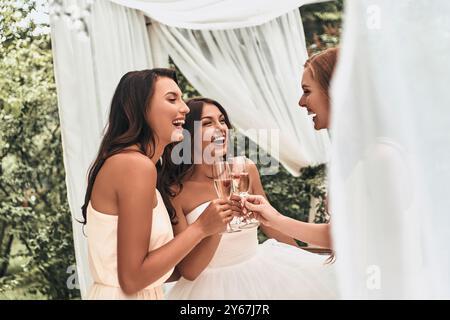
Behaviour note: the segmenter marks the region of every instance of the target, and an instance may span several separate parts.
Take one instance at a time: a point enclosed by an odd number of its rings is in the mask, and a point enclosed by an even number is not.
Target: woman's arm
[[[260,177],[258,170],[256,166],[253,162],[249,161],[249,165],[247,167],[249,174],[251,186],[250,187],[250,193],[256,195],[260,195],[267,199],[266,195],[261,182]],[[281,242],[298,247],[298,245],[295,240],[291,237],[275,229],[265,225],[261,223],[261,229],[265,235],[269,238],[273,238],[280,242]]]
[[[246,198],[245,207],[249,210],[253,211],[258,217],[259,221],[264,225],[269,226],[287,235],[306,243],[315,245],[326,248],[331,248],[331,240],[330,225],[326,223],[322,224],[308,223],[300,221],[284,216],[274,209],[267,200],[267,199],[259,195],[252,195]]]
[[[125,294],[133,294],[143,289],[160,278],[176,265],[204,238],[209,235],[223,230],[230,213],[224,213],[226,205],[220,213],[193,224],[180,233],[175,238],[159,248],[149,252],[148,247],[151,235],[152,213],[155,199],[156,181],[157,172],[155,166],[148,158],[137,156],[116,157],[113,169],[117,178],[114,184],[117,197],[119,210],[117,243],[118,275],[120,285]]]
[[[283,234],[284,233],[290,236],[303,242],[321,247],[327,248],[331,248],[330,224],[326,223],[319,224],[313,223],[308,223],[293,219],[289,217],[280,215],[280,217],[272,222],[273,227],[279,230],[283,230]]]
[[[221,234],[215,234],[202,239],[195,247],[177,266],[177,268],[181,276],[188,280],[192,281],[196,279],[209,263],[214,255],[221,238]],[[174,234],[176,235],[181,233],[189,227],[181,207],[175,198],[172,202],[177,214],[178,223],[173,226]]]
[[[221,240],[221,234],[214,234],[205,238],[179,263],[177,267],[181,275],[188,280],[192,281],[195,280],[208,265],[213,257]],[[173,204],[176,210],[179,223],[174,226],[174,233],[177,234],[184,231],[188,226],[186,219],[181,207],[178,203],[179,199],[174,199]],[[242,210],[233,204],[231,207],[234,212]],[[208,207],[202,215],[210,208]]]
[[[171,275],[165,282],[166,283],[175,282],[179,280],[181,276],[179,271],[177,267],[175,267],[174,270]]]

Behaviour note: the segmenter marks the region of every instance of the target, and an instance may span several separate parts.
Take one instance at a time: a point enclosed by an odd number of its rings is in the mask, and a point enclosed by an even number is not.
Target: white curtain
[[[325,1],[327,0],[110,0],[121,5],[140,10],[153,19],[169,26],[190,29],[198,29],[211,30],[237,28],[259,25],[274,19],[305,4]]]
[[[326,131],[316,132],[313,128],[311,119],[304,110],[300,110],[298,103],[301,93],[301,77],[303,65],[307,58],[306,46],[302,23],[298,8],[282,16],[260,26],[223,30],[193,30],[177,28],[154,22],[149,27],[149,34],[156,33],[161,42],[182,72],[202,95],[219,101],[229,113],[233,124],[252,139],[264,146],[274,145],[270,134],[258,134],[257,129],[268,130],[273,129],[279,132],[279,148],[272,149],[274,157],[281,161],[292,174],[297,175],[300,168],[306,165],[326,162],[329,139]]]
[[[346,2],[344,31],[338,68],[332,86],[332,143],[330,177],[331,217],[340,286],[343,298],[369,299],[450,298],[450,198],[447,193],[450,179],[450,89],[450,2],[445,0],[387,1],[362,0]]]
[[[152,67],[155,60],[164,55],[158,50],[157,41],[153,42],[150,49],[144,15],[136,10],[123,7],[107,1],[100,0],[94,2],[90,15],[87,15],[85,21],[89,27],[89,37],[83,37],[79,31],[73,29],[75,22],[61,12],[72,12],[71,18],[76,18],[80,16],[79,10],[87,3],[80,1],[65,1],[60,5],[54,3],[52,9],[60,13],[51,17],[52,42],[54,65],[58,96],[58,103],[61,126],[68,198],[73,220],[74,241],[80,290],[83,298],[92,280],[88,268],[86,239],[82,232],[82,225],[74,219],[82,220],[81,207],[84,202],[88,168],[95,158],[106,121],[113,92],[121,76],[127,71]],[[167,61],[167,57],[162,61]]]
[[[68,198],[73,220],[74,241],[80,290],[83,298],[92,280],[88,270],[86,239],[82,232],[82,225],[75,220],[81,220],[81,207],[84,201],[88,169],[96,155],[106,122],[111,99],[115,88],[121,76],[128,71],[156,67],[167,67],[169,51],[182,70],[203,95],[220,100],[230,112],[231,118],[240,129],[280,129],[280,155],[276,157],[295,175],[302,165],[326,161],[327,136],[313,131],[310,122],[297,106],[300,93],[300,77],[303,62],[307,58],[302,26],[297,7],[305,3],[321,1],[304,0],[260,1],[211,0],[177,1],[114,1],[124,6],[105,0],[55,0],[50,2],[52,43],[62,136]],[[142,9],[150,16],[178,26],[216,29],[225,27],[240,28],[233,31],[203,31],[196,34],[204,40],[187,43],[194,35],[194,31],[170,27],[154,22],[147,30],[145,17],[142,12],[131,8]],[[139,7],[144,3],[153,7]],[[259,141],[264,142],[263,136],[259,136]],[[218,46],[213,41],[220,41]]]

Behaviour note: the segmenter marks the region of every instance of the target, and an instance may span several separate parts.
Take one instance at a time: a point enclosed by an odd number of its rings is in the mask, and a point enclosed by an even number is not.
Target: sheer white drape
[[[110,0],[121,5],[141,10],[149,17],[168,26],[190,29],[198,29],[211,30],[237,28],[259,25],[274,19],[305,4],[317,2],[322,2],[327,0],[235,0],[128,0]]]
[[[300,167],[309,164],[326,162],[329,139],[326,132],[316,132],[311,124],[311,119],[304,110],[300,110],[298,103],[301,93],[300,81],[303,65],[307,57],[303,28],[299,11],[296,9],[280,17],[260,26],[226,30],[190,30],[171,27],[155,22],[149,28],[149,32],[157,34],[161,42],[182,72],[202,95],[218,100],[227,109],[234,125],[263,146],[271,146],[270,135],[257,134],[259,129],[267,130],[272,129],[279,130],[279,155],[274,148],[274,154],[292,174],[297,174]],[[253,134],[250,129],[256,130]]]
[[[339,65],[333,83],[332,147],[330,175],[331,212],[339,278],[343,298],[384,298],[450,298],[450,223],[448,185],[450,178],[450,92],[448,88],[450,81],[450,3],[446,1],[367,1],[346,1],[345,23]]]
[[[79,33],[71,29],[70,23],[67,18],[51,19],[54,65],[58,96],[58,103],[61,126],[68,198],[73,220],[74,241],[80,290],[83,298],[91,281],[88,267],[86,239],[82,232],[82,225],[74,219],[82,220],[81,207],[84,202],[88,167],[95,158],[107,119],[110,102],[115,88],[121,76],[127,71],[152,67],[152,63],[159,55],[155,55],[149,46],[148,35],[145,25],[145,16],[137,11],[102,0],[95,2],[87,22],[89,26],[89,39],[81,38]],[[81,5],[80,1],[64,1],[62,10],[74,4]],[[152,50],[157,50],[157,41],[152,43]]]
[[[81,37],[66,17],[51,17],[52,42],[62,136],[68,198],[73,220],[74,241],[80,290],[83,298],[92,280],[89,274],[86,242],[81,225],[75,219],[81,220],[81,207],[84,201],[88,167],[94,160],[107,119],[110,102],[115,88],[121,76],[128,71],[167,65],[169,51],[183,72],[202,94],[218,100],[229,110],[232,119],[240,129],[280,129],[280,154],[278,158],[291,172],[296,173],[301,165],[325,161],[328,137],[313,131],[309,121],[296,105],[300,94],[300,74],[306,55],[301,21],[296,8],[301,4],[320,1],[264,1],[260,2],[228,1],[167,1],[157,4],[163,8],[184,8],[189,5],[194,13],[196,5],[203,7],[197,16],[202,16],[205,20],[191,22],[214,28],[221,26],[220,11],[210,10],[209,5],[227,5],[227,17],[237,17],[227,21],[227,26],[232,27],[261,23],[272,17],[274,7],[281,3],[285,11],[294,10],[279,18],[256,27],[236,29],[232,31],[202,31],[194,36],[200,36],[198,41],[189,43],[195,32],[188,30],[169,27],[154,22],[147,30],[143,13],[105,0],[97,0],[93,2],[92,12],[85,17],[89,38]],[[86,0],[66,0],[51,3],[60,11],[71,11],[74,16],[79,16],[79,9],[91,2]],[[263,143],[269,139],[259,134],[258,141]],[[170,9],[165,16],[173,17]]]

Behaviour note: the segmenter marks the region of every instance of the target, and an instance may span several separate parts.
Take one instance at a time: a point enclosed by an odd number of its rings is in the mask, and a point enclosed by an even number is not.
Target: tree
[[[343,0],[337,0],[331,1],[310,4],[300,7],[301,16],[304,27],[308,51],[309,55],[319,52],[327,48],[337,46],[339,43],[343,16],[342,15],[344,5]]]
[[[79,297],[79,290],[70,290],[66,285],[67,269],[75,264],[70,211],[68,207],[54,76],[50,37],[48,33],[38,31],[44,26],[36,25],[30,17],[37,5],[35,0],[5,0],[0,3],[0,211],[0,293],[22,287],[30,293],[38,292],[49,298],[62,299]],[[316,223],[326,220],[324,208],[325,186],[325,165],[303,169],[299,178],[293,177],[282,167],[276,175],[263,177],[262,182],[273,205],[283,213],[303,221],[307,220],[312,198],[318,198],[318,213]],[[338,42],[338,32],[341,20],[342,0],[301,7],[309,51],[314,52]],[[199,94],[179,72],[180,86],[186,98]],[[26,261],[12,270],[11,261],[22,256]],[[25,248],[15,252],[14,248],[19,246]],[[323,23],[328,26],[322,30]]]
[[[7,290],[26,285],[28,291],[42,293],[50,298],[61,299],[74,297],[79,294],[77,290],[69,290],[66,286],[67,268],[74,263],[74,254],[72,238],[71,218],[67,201],[55,83],[54,79],[50,35],[39,31],[41,26],[35,24],[29,16],[38,5],[33,0],[10,0],[1,2],[0,13],[0,198],[0,276],[0,290]],[[11,252],[14,243],[21,243],[25,249],[17,254],[27,258],[25,264],[20,266],[17,272],[9,274],[8,269],[12,257]]]

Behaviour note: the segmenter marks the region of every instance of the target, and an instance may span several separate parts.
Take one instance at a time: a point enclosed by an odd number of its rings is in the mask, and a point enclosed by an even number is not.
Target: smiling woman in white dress
[[[222,200],[215,200],[205,211],[204,219],[200,219],[173,237],[171,221],[176,224],[174,216],[170,217],[156,188],[157,172],[155,165],[167,144],[182,139],[182,125],[189,110],[181,97],[181,92],[177,84],[174,71],[166,69],[154,69],[129,72],[122,77],[113,96],[107,129],[101,143],[97,157],[89,172],[87,190],[82,211],[87,230],[89,264],[94,282],[88,293],[88,299],[163,299],[161,284],[169,278],[174,268],[203,238],[224,230],[227,222],[231,220],[233,214],[229,202]]]
[[[168,299],[332,299],[337,297],[334,276],[333,266],[325,263],[327,257],[314,254],[298,248],[293,239],[265,226],[261,226],[264,233],[272,239],[258,245],[257,228],[243,229],[239,232],[218,234],[206,237],[176,266],[182,277],[168,294]],[[169,211],[177,215],[179,223],[174,226],[174,233],[178,234],[183,232],[202,217],[210,201],[217,198],[212,178],[212,166],[205,163],[197,164],[184,163],[178,166],[171,163],[171,150],[167,148],[163,157],[163,167],[160,173],[160,190]],[[218,102],[209,99],[199,98],[187,102],[191,112],[187,116],[184,128],[191,134],[192,154],[203,155],[206,149],[214,150],[216,157],[226,154],[228,132],[231,125],[225,110]],[[247,168],[250,179],[250,193],[265,196],[256,166],[250,162]],[[199,121],[199,132],[194,133],[195,121]]]

